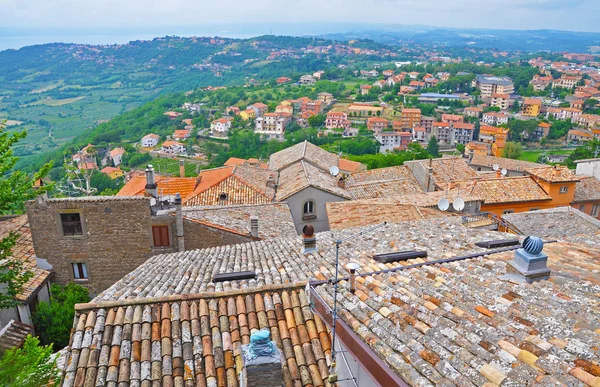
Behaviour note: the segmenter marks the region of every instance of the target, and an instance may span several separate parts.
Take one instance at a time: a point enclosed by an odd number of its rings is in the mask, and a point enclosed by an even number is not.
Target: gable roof
[[[379,168],[360,172],[350,175],[345,181],[345,188],[353,199],[359,199],[378,198],[397,195],[422,192],[421,188],[414,177],[405,166],[393,166],[395,167]]]
[[[455,187],[468,194],[480,197],[484,200],[484,204],[513,203],[551,200],[551,197],[529,176],[520,176],[516,177],[489,178],[478,180],[457,182],[453,184]]]
[[[349,200],[350,196],[346,190],[338,186],[337,178],[322,170],[310,163],[303,160],[300,160],[280,171],[276,197],[276,201],[282,201],[306,188],[311,187],[318,189]]]
[[[511,159],[500,157],[490,156],[478,154],[474,154],[470,162],[470,165],[492,167],[497,164],[501,169],[504,168],[511,171],[524,171],[531,168],[552,168],[546,165],[526,161]]]
[[[15,233],[17,236],[16,244],[12,249],[10,258],[22,262],[24,270],[29,271],[34,275],[24,284],[22,290],[16,297],[17,301],[26,302],[51,278],[52,274],[49,270],[40,269],[37,265],[36,258],[28,219],[26,215],[14,216],[0,217],[0,240],[8,237],[10,233]]]
[[[575,237],[579,235],[595,235],[600,233],[600,220],[594,218],[578,210],[571,207],[559,207],[555,208],[503,215],[504,219],[514,226],[525,235],[534,235],[545,238],[557,238],[568,241],[571,237]]]
[[[159,196],[172,196],[179,193],[184,201],[193,192],[196,186],[196,178],[185,178],[157,175],[155,175],[155,179],[157,186],[157,191]],[[146,176],[144,175],[133,175],[130,179],[120,190],[115,196],[145,196]]]
[[[367,169],[366,168],[366,166],[362,163],[346,159],[340,158],[338,161],[338,165],[340,170],[342,171],[346,171],[350,173],[353,173]]]
[[[279,287],[258,291],[254,289],[220,293],[200,294],[190,297],[148,299],[115,305],[111,303],[81,304],[77,306],[74,327],[62,386],[84,385],[142,385],[153,384],[167,386],[199,385],[204,386],[238,386],[242,363],[241,345],[250,343],[250,332],[264,328],[272,330],[272,338],[287,361],[282,361],[283,383],[290,386],[324,386],[329,373],[327,360],[330,355],[330,336],[322,320],[311,311],[308,298],[301,287]]]
[[[593,201],[600,200],[600,180],[590,176],[578,176],[579,180],[576,184],[575,189],[575,193],[574,202],[578,202]]]
[[[338,166],[338,156],[332,153],[328,152],[317,146],[305,140],[305,141],[292,146],[275,153],[270,156],[269,165],[271,169],[279,171],[293,163],[302,160],[306,161],[327,172],[331,166]]]
[[[185,206],[202,206],[248,204],[262,204],[272,202],[275,195],[275,189],[267,186],[267,182],[271,176],[276,182],[277,176],[277,172],[245,164],[239,165],[226,166],[202,171],[198,176],[199,182],[194,190],[184,202]],[[220,195],[224,193],[228,196],[225,202],[220,200]]]
[[[542,168],[534,168],[528,169],[525,171],[535,178],[538,178],[547,182],[553,183],[556,182],[575,182],[579,181],[579,177],[577,176],[566,167],[560,166],[562,167],[556,166],[550,168],[546,167]]]
[[[207,226],[230,231],[241,235],[250,236],[250,218],[255,215],[258,219],[258,236],[262,239],[296,236],[297,234],[288,204],[286,203],[269,203],[270,204],[207,207],[187,207],[183,209],[183,216],[189,220],[198,222]]]

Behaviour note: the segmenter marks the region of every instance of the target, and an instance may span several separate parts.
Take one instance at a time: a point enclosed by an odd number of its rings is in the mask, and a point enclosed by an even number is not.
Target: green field
[[[55,99],[44,99],[37,101],[25,106],[26,107],[39,105],[54,106],[61,106],[70,104],[81,100],[85,98],[85,96],[80,96],[78,97],[70,98],[54,100]]]
[[[573,152],[572,150],[548,150],[544,151],[524,151],[519,159],[525,161],[533,162],[537,162],[539,156],[545,153],[548,155],[550,155],[569,154]]]

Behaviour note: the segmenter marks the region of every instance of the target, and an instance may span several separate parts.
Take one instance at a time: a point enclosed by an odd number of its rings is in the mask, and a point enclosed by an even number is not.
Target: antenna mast
[[[335,377],[333,378],[337,380],[337,374],[335,374],[336,362],[336,348],[335,344],[336,338],[337,310],[338,279],[339,267],[339,254],[340,246],[345,242],[349,240],[375,231],[387,225],[387,221],[366,229],[358,233],[354,234],[342,239],[337,239],[335,242],[336,247],[335,270],[335,279],[333,280],[334,288],[334,301],[332,313],[332,343],[331,347],[332,351],[332,363],[330,369],[330,375]]]

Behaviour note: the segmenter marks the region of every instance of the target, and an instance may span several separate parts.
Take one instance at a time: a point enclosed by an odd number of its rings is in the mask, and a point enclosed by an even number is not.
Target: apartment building
[[[291,121],[291,114],[287,113],[266,113],[261,117],[257,118],[255,122],[255,132],[264,136],[269,139],[275,139],[283,141],[285,129]]]
[[[581,81],[581,77],[575,76],[562,75],[561,78],[554,80],[552,84],[552,88],[557,87],[572,89]]]
[[[537,117],[541,112],[542,102],[540,99],[528,98],[526,98],[523,103],[522,110],[522,114],[525,116]]]
[[[418,108],[402,108],[401,125],[402,129],[412,129],[415,127],[420,125],[421,119],[421,110]]]
[[[325,126],[327,129],[331,129],[340,128],[347,129],[350,125],[350,121],[349,121],[346,113],[342,112],[329,112],[326,117]]]
[[[510,106],[510,95],[508,94],[502,94],[494,93],[491,97],[490,106],[497,107],[502,110],[508,110]]]
[[[483,114],[481,122],[491,125],[500,125],[507,124],[508,122],[509,117],[505,114],[497,112],[488,112]]]
[[[375,133],[379,133],[383,131],[388,128],[389,124],[388,120],[384,118],[378,117],[372,117],[367,120],[367,128]]]
[[[479,137],[479,141],[484,143],[505,142],[507,141],[509,129],[507,128],[497,127],[493,126],[481,125],[480,130]]]
[[[392,152],[395,150],[406,150],[412,139],[412,136],[410,132],[387,132],[385,133],[380,133],[375,136],[380,145],[380,153]]]
[[[472,86],[476,88],[480,91],[482,97],[490,97],[494,94],[509,94],[509,95],[514,93],[514,85],[512,80],[508,77],[504,77],[481,75],[477,75],[473,81]]]

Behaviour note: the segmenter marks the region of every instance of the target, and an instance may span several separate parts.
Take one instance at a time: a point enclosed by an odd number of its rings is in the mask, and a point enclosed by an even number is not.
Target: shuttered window
[[[167,225],[157,225],[152,227],[153,239],[153,243],[155,247],[166,247],[171,246],[168,227]]]

